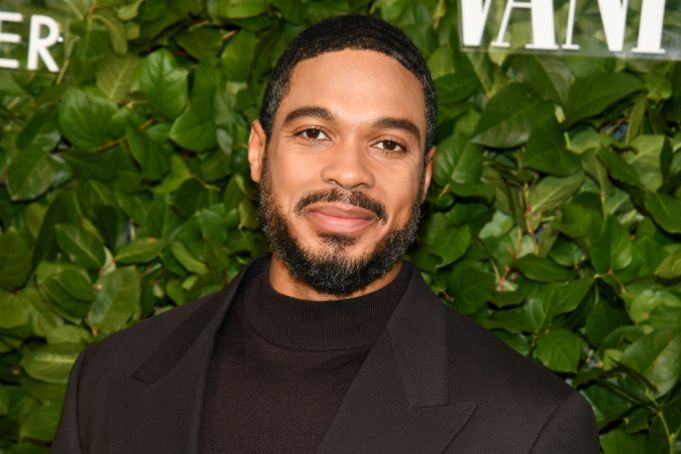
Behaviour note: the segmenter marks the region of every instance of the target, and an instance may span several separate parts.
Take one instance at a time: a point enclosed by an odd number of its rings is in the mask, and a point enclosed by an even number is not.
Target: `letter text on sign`
[[[513,8],[523,8],[530,9],[532,20],[531,19],[533,41],[525,46],[529,49],[546,50],[555,50],[559,49],[555,37],[554,17],[553,2],[544,0],[532,0],[528,1],[508,0],[506,6],[497,38],[490,44],[495,47],[510,47],[510,44],[504,40]]]
[[[58,42],[60,35],[58,23],[53,19],[47,16],[41,15],[32,15],[30,25],[30,33],[28,59],[27,65],[29,70],[36,70],[38,67],[38,59],[40,56],[50,72],[56,72],[60,69],[49,52],[48,48]],[[48,29],[48,33],[46,37],[41,37],[41,30],[44,26]]]
[[[0,11],[0,44],[5,43],[9,43],[16,44],[21,42],[21,38],[18,34],[6,33],[2,31],[3,22],[12,22],[19,23],[23,21],[23,16],[18,13],[6,12]],[[4,68],[15,69],[19,68],[19,61],[15,59],[0,58],[0,68]]]
[[[459,0],[461,45],[466,48],[479,48],[524,49],[588,55],[607,56],[615,53],[639,57],[664,55],[668,60],[681,60],[681,45],[678,39],[677,17],[681,12],[681,0],[670,2],[665,0],[564,0],[557,2],[553,0]],[[514,33],[521,33],[523,38],[515,37]]]

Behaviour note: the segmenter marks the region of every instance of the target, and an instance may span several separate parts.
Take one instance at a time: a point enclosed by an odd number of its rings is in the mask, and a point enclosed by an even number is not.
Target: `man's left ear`
[[[425,159],[424,172],[422,193],[422,197],[421,204],[425,199],[426,195],[431,182],[432,176],[432,168],[433,162],[436,152],[436,147],[433,145],[427,152]]]

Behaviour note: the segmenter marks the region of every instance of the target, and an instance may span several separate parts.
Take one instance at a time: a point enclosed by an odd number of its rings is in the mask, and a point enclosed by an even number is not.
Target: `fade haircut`
[[[276,112],[283,98],[287,94],[294,68],[300,62],[326,53],[348,49],[357,50],[370,50],[384,54],[394,59],[410,72],[421,82],[425,100],[426,131],[425,144],[425,151],[429,150],[435,141],[437,106],[435,89],[430,72],[421,53],[411,40],[399,29],[382,20],[370,16],[354,15],[346,15],[329,18],[311,26],[298,35],[290,44],[279,59],[266,87],[260,112],[260,121],[267,136],[271,134]]]

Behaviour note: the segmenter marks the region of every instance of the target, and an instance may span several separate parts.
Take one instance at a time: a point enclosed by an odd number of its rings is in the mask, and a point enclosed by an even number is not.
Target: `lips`
[[[348,234],[358,232],[377,221],[376,215],[369,210],[356,206],[340,204],[316,204],[309,206],[304,209],[303,214],[319,229],[331,233],[343,233]]]

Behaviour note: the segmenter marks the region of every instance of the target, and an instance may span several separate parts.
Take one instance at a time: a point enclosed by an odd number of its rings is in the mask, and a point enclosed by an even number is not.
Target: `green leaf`
[[[596,346],[600,346],[604,339],[613,331],[617,328],[631,323],[625,311],[612,306],[602,300],[599,304],[595,305],[588,316],[585,324],[586,334],[589,342]]]
[[[633,244],[631,240],[629,232],[613,217],[609,217],[607,221],[603,232],[601,236],[590,248],[590,258],[595,270],[600,273],[605,273],[625,268],[631,263],[633,256]]]
[[[95,297],[95,293],[89,276],[86,271],[87,270],[69,267],[62,270],[56,278],[56,281],[59,286],[72,297],[84,302],[91,302]]]
[[[641,185],[649,191],[655,192],[662,186],[665,176],[668,171],[673,152],[669,139],[662,135],[639,135],[631,143],[632,151],[627,151],[623,153],[623,157],[638,174]]]
[[[479,85],[479,81],[472,69],[464,71],[458,71],[454,74],[450,74],[439,77],[434,80],[435,85],[438,98],[438,102],[444,105],[460,101],[471,95]]]
[[[257,219],[257,215],[255,207],[251,201],[247,199],[242,199],[239,204],[237,208],[239,219],[239,228],[242,229],[246,228],[249,229],[255,229],[259,227],[259,224]]]
[[[63,317],[75,323],[81,320],[87,313],[89,309],[89,301],[79,299],[70,294],[59,282],[62,273],[68,270],[78,273],[85,272],[85,277],[89,282],[89,277],[84,269],[70,263],[59,263],[41,262],[36,269],[36,279],[40,292],[53,304],[52,308]],[[79,292],[86,292],[79,288]]]
[[[53,103],[49,102],[40,105],[21,131],[17,136],[16,141],[17,149],[25,153],[27,149],[34,148],[42,150],[46,152],[52,151],[59,142],[61,138],[61,133],[59,129],[57,110]]]
[[[544,122],[533,129],[528,141],[526,150],[522,161],[524,166],[554,175],[563,176],[573,174],[580,170],[580,164],[579,157],[566,149],[564,137],[559,125],[555,118],[551,116]]]
[[[256,46],[258,42],[256,34],[248,31],[242,30],[229,40],[221,56],[221,66],[222,72],[227,80],[240,81],[245,81],[248,77],[254,57]]]
[[[657,267],[654,272],[655,275],[668,279],[677,278],[675,277],[681,276],[681,244],[673,244],[666,247],[667,256],[663,259]]]
[[[442,213],[435,213],[425,224],[423,230],[422,242],[429,253],[440,258],[437,267],[441,267],[451,264],[463,255],[468,248],[471,240],[471,232],[469,226],[453,227]]]
[[[465,262],[457,265],[452,273],[448,274],[445,278],[448,290],[453,298],[453,305],[465,314],[471,314],[475,312],[485,305],[490,299],[492,295],[495,282],[494,276],[482,268],[479,263],[471,262]]]
[[[104,247],[101,239],[96,235],[76,224],[58,224],[55,228],[57,243],[64,254],[66,254],[72,262],[89,269],[99,269],[104,263],[105,258]]]
[[[581,347],[581,341],[576,335],[567,330],[559,328],[554,328],[546,335],[539,338],[535,352],[536,357],[545,365],[552,370],[558,372],[576,372],[580,357]]]
[[[527,328],[533,332],[540,332],[545,326],[545,325],[558,315],[573,311],[579,306],[589,290],[592,284],[591,279],[578,279],[578,280],[547,284],[541,286],[531,292],[526,303],[521,309],[524,321]]]
[[[201,275],[206,274],[208,270],[205,264],[197,259],[193,253],[188,249],[184,243],[178,241],[171,243],[171,250],[173,255],[187,271]]]
[[[31,270],[31,254],[28,247],[20,234],[13,228],[12,228],[5,233],[0,235],[0,287],[10,290],[21,286],[26,280]]]
[[[145,95],[153,114],[165,118],[174,118],[181,112],[187,102],[187,94],[188,90],[187,79],[188,71],[180,66],[171,53],[166,49],[160,49],[145,57],[138,70],[132,89],[141,91]]]
[[[170,131],[170,138],[184,148],[192,151],[199,152],[213,147],[217,144],[216,135],[216,129],[214,121],[213,109],[202,106],[196,106],[193,104],[175,120]]]
[[[665,194],[645,192],[644,201],[645,207],[649,212],[655,221],[666,231],[672,233],[681,233],[681,200]]]
[[[641,338],[625,349],[620,361],[640,373],[657,387],[654,396],[658,397],[667,393],[678,381],[681,375],[681,332],[677,329],[658,329]]]
[[[28,308],[24,301],[20,296],[0,289],[0,314],[3,314],[0,318],[0,329],[9,329],[23,326],[27,324],[29,320],[28,317],[29,313]]]
[[[93,150],[113,140],[113,135],[111,129],[111,120],[117,109],[117,105],[110,100],[97,96],[78,88],[70,87],[64,94],[59,106],[59,121],[63,135],[76,147],[86,150]]]
[[[60,403],[46,403],[36,409],[32,409],[22,422],[19,431],[19,438],[29,440],[39,440],[45,442],[49,442],[53,440],[58,424],[61,411],[61,407]]]
[[[568,91],[572,80],[572,75],[569,69],[561,58],[547,55],[514,55],[511,59],[511,66],[517,73],[520,80],[524,81],[531,86],[546,98],[562,104],[567,97]]]
[[[266,12],[268,5],[266,0],[226,0],[218,3],[218,14],[222,17],[230,19],[237,19],[253,17]]]
[[[545,120],[553,115],[553,109],[551,105],[540,98],[525,84],[514,82],[506,85],[490,99],[480,118],[474,133],[473,142],[495,148],[510,148],[526,142],[536,123]]]
[[[8,393],[4,386],[0,385],[0,416],[2,416],[7,415],[7,414],[9,410],[10,398]]]
[[[665,289],[651,286],[650,288],[646,288],[639,292],[628,305],[628,309],[630,317],[635,323],[640,324],[649,321],[653,312],[658,309],[666,306],[673,308],[677,308],[681,307],[681,300],[673,293]],[[628,286],[633,291],[632,287],[635,287],[636,284]]]
[[[528,254],[517,260],[513,263],[513,267],[518,269],[526,276],[531,279],[542,282],[562,281],[570,279],[573,273],[566,269],[558,265],[549,259],[530,254]]]
[[[552,177],[550,176],[543,179],[535,186],[531,190],[529,196],[529,205],[528,210],[537,213],[553,210],[564,204],[581,186],[585,178],[583,173],[581,172],[564,178]]]
[[[627,184],[634,186],[639,185],[639,176],[635,169],[623,158],[612,150],[608,148],[601,148],[598,152],[598,157],[601,161],[608,169],[613,178]]]
[[[118,102],[127,96],[132,86],[133,80],[140,62],[140,58],[134,55],[127,54],[122,56],[114,55],[107,57],[98,63],[96,70],[96,85],[110,100]]]
[[[582,165],[585,171],[598,185],[598,192],[608,194],[612,193],[614,191],[606,168],[598,159],[594,150],[589,150],[582,154]]]
[[[191,174],[182,157],[174,153],[170,158],[170,164],[171,168],[169,173],[164,177],[160,184],[153,189],[154,192],[158,194],[166,194],[176,190],[187,180],[191,178]]]
[[[202,60],[217,56],[222,47],[222,32],[219,28],[202,27],[195,29],[191,29],[178,34],[175,38],[178,44],[193,57],[199,60]]]
[[[128,50],[128,45],[125,25],[117,18],[113,11],[106,9],[96,9],[96,13],[92,14],[92,19],[101,22],[108,29],[111,45],[114,51],[119,54],[125,54]]]
[[[170,169],[170,160],[167,155],[162,149],[161,144],[152,138],[149,134],[141,132],[131,124],[126,127],[126,138],[131,153],[136,161],[142,168],[142,172],[145,177],[152,180],[160,180]]]
[[[558,239],[554,244],[549,254],[550,258],[560,265],[567,267],[576,267],[585,257],[584,251],[575,243],[561,239]]]
[[[149,262],[157,257],[163,249],[164,243],[158,240],[159,239],[148,237],[150,238],[142,238],[134,240],[121,248],[115,258],[118,263],[132,264]]]
[[[90,178],[99,180],[105,182],[113,181],[116,177],[117,173],[115,169],[110,168],[111,162],[103,155],[85,151],[73,150],[64,155],[64,159],[74,172],[75,174],[84,178]]]
[[[92,341],[92,335],[86,330],[80,327],[71,325],[64,325],[50,331],[47,335],[47,342],[50,344],[61,344],[65,343],[76,344],[84,344]]]
[[[108,334],[122,329],[126,324],[139,310],[140,296],[140,277],[134,265],[117,269],[101,277],[97,283],[99,290],[95,300],[92,304],[88,318],[89,324],[97,334]]]
[[[23,357],[20,364],[27,374],[35,379],[50,383],[66,384],[70,370],[78,355],[82,347],[70,344],[60,344],[58,345],[45,345],[26,352]]]
[[[597,422],[599,428],[604,426],[608,423],[617,419],[622,416],[625,412],[631,408],[631,403],[606,389],[598,384],[594,384],[585,389],[583,393],[588,400],[595,414]]]
[[[453,55],[454,53],[452,48],[448,45],[444,45],[439,47],[432,52],[428,58],[427,64],[431,72],[432,79],[435,79],[452,74],[456,71]]]
[[[651,454],[647,449],[645,438],[643,435],[636,435],[628,434],[621,429],[615,429],[600,437],[600,442],[604,452],[604,454]]]
[[[7,170],[7,189],[13,201],[31,200],[45,193],[55,182],[58,176],[57,169],[57,165],[50,153],[39,148],[32,147],[27,149],[22,150],[15,156]]]
[[[596,74],[576,81],[571,86],[565,108],[566,123],[567,127],[582,119],[596,115],[604,111],[608,106],[630,94],[644,89],[644,85],[636,78],[626,73],[612,73],[608,74]]]
[[[482,170],[483,160],[482,147],[481,147],[470,142],[470,138],[462,134],[455,134],[437,145],[438,149],[434,159],[433,174],[434,181],[443,186],[453,182],[462,184],[475,183],[479,183]]]
[[[557,223],[558,228],[569,236],[576,238],[586,237],[595,241],[602,233],[602,213],[601,202],[598,196],[592,193],[579,193],[567,205],[562,206],[563,217],[560,223]]]

